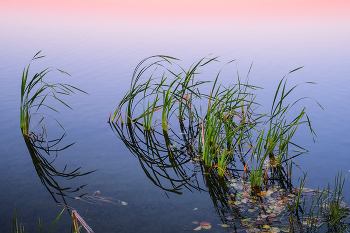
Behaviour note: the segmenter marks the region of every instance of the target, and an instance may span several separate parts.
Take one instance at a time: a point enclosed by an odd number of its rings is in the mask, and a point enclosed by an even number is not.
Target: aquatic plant
[[[287,90],[287,76],[283,77],[278,86],[272,104],[270,114],[256,114],[258,104],[254,102],[255,96],[254,91],[259,88],[248,83],[250,70],[244,83],[238,75],[237,83],[226,86],[219,85],[218,81],[221,71],[217,75],[212,85],[210,93],[205,94],[200,91],[200,87],[210,81],[201,81],[196,78],[200,73],[199,69],[213,62],[217,62],[217,57],[201,59],[191,65],[187,72],[180,65],[174,66],[176,58],[165,56],[152,56],[141,61],[134,71],[130,89],[119,103],[113,114],[110,115],[109,122],[122,123],[123,106],[126,105],[125,121],[129,124],[136,123],[143,118],[143,128],[148,131],[154,130],[157,125],[157,120],[161,117],[161,125],[164,132],[168,131],[169,123],[178,121],[181,126],[186,119],[191,126],[189,130],[198,133],[198,144],[193,149],[197,150],[197,154],[201,156],[205,166],[215,168],[222,177],[226,173],[225,169],[234,154],[242,150],[251,151],[251,160],[255,167],[250,166],[249,171],[253,187],[258,188],[267,180],[267,167],[262,166],[268,156],[277,171],[281,170],[282,163],[292,162],[292,158],[308,151],[295,144],[291,140],[298,126],[302,124],[308,124],[312,133],[314,133],[304,107],[293,120],[288,122],[287,113],[296,103],[305,98],[300,98],[292,104],[284,104],[285,100],[298,85]],[[289,144],[300,149],[297,154],[290,155]],[[158,110],[162,110],[159,118],[155,115]],[[143,112],[139,111],[138,105],[142,105]],[[288,75],[294,72],[299,69],[291,70]],[[151,59],[159,59],[148,63]],[[150,75],[147,79],[143,75]],[[287,173],[291,173],[287,166]],[[148,70],[154,68],[152,72]]]
[[[64,95],[70,95],[77,91],[87,93],[75,87],[68,84],[56,83],[50,83],[46,81],[45,76],[51,72],[56,70],[63,74],[70,75],[59,69],[47,68],[34,75],[32,79],[29,79],[29,71],[33,60],[45,57],[40,55],[40,50],[29,62],[25,67],[22,74],[21,93],[20,120],[20,125],[25,143],[31,156],[34,167],[43,185],[49,192],[57,204],[62,205],[70,213],[70,208],[66,201],[66,197],[73,198],[66,193],[75,193],[83,188],[86,184],[80,186],[74,189],[71,187],[63,187],[57,179],[62,178],[69,180],[78,177],[84,176],[95,171],[80,173],[80,167],[70,172],[66,172],[67,165],[60,171],[55,167],[53,163],[57,157],[59,152],[71,147],[74,143],[69,144],[60,148],[58,146],[66,135],[65,132],[61,137],[48,141],[46,128],[43,122],[47,114],[37,112],[41,107],[45,107],[55,112],[59,112],[45,102],[51,97],[70,109],[72,108],[57,96]],[[41,117],[37,125],[41,124],[42,132],[40,133],[30,128],[31,118],[39,114]],[[14,231],[18,232],[17,218],[14,218]],[[46,157],[55,153],[55,157],[51,161]],[[57,218],[50,230],[50,232],[63,212],[63,209],[61,213]],[[56,194],[62,198],[62,203],[56,198]],[[23,225],[19,225],[20,232],[24,231]],[[54,118],[60,127],[64,129],[60,122]],[[39,225],[40,233],[42,224],[39,218]],[[80,232],[77,227],[74,232]],[[35,109],[35,113],[32,113],[32,109]],[[81,193],[80,197],[86,195]]]
[[[342,172],[338,172],[333,185],[333,191],[331,190],[331,186],[332,185],[328,184],[327,188],[320,190],[303,189],[304,192],[312,193],[311,200],[308,201],[308,205],[305,204],[306,200],[304,199],[303,215],[302,216],[303,224],[306,225],[306,229],[311,232],[317,232],[321,231],[325,229],[328,232],[345,232],[350,231],[349,213],[349,209],[346,203],[343,202],[343,198],[342,193],[346,177],[342,177]]]
[[[21,94],[20,117],[20,127],[22,132],[26,137],[30,137],[32,132],[30,130],[31,117],[35,114],[36,115],[41,115],[41,118],[38,123],[39,124],[45,119],[44,114],[39,114],[38,111],[41,107],[45,107],[55,112],[59,112],[51,106],[46,104],[46,100],[50,97],[56,100],[61,103],[66,107],[71,108],[70,106],[65,103],[62,99],[58,98],[61,95],[70,95],[77,91],[87,94],[87,93],[75,87],[68,84],[58,83],[52,83],[46,82],[45,76],[46,76],[53,71],[57,71],[60,73],[71,76],[66,72],[59,69],[47,68],[37,73],[29,80],[29,72],[31,64],[35,60],[40,59],[46,57],[40,55],[41,51],[39,51],[29,62],[24,68],[22,75],[21,88]],[[54,118],[59,125],[63,128],[63,126]],[[32,113],[32,109],[35,109],[35,113]]]
[[[13,218],[13,220],[12,233],[24,233],[25,231],[24,224],[21,222],[18,226],[17,213],[17,205],[15,208],[15,214]],[[57,222],[60,218],[65,209],[63,209],[57,217],[51,226],[48,232],[51,233],[53,229]],[[39,232],[41,233],[42,231],[42,221],[38,216],[39,228]],[[73,232],[76,233],[77,231]]]
[[[257,87],[248,84],[248,76],[243,83],[239,77],[236,84],[224,86],[218,84],[219,72],[212,84],[209,93],[203,93],[201,87],[207,89],[208,81],[200,81],[196,78],[200,73],[199,68],[218,60],[204,58],[192,65],[187,72],[179,66],[180,72],[172,70],[174,64],[167,59],[145,65],[140,63],[133,73],[138,75],[132,82],[133,89],[125,95],[109,120],[112,128],[133,154],[137,155],[146,175],[158,186],[167,191],[179,193],[180,187],[193,188],[201,191],[205,188],[190,184],[194,181],[186,173],[184,167],[191,161],[194,165],[194,176],[201,171],[207,191],[222,222],[222,227],[236,228],[237,225],[249,232],[316,232],[320,231],[341,232],[348,230],[348,208],[342,201],[341,193],[344,183],[339,175],[336,179],[334,192],[330,192],[330,188],[315,193],[310,202],[304,201],[309,189],[305,188],[306,178],[301,178],[299,188],[294,187],[292,181],[292,170],[295,164],[293,159],[308,152],[305,148],[295,144],[293,138],[300,125],[307,125],[312,136],[316,136],[304,106],[298,111],[290,110],[306,97],[300,98],[290,104],[286,100],[299,85],[287,88],[288,75],[300,69],[291,70],[278,84],[269,113],[257,113],[258,105],[255,101]],[[163,68],[158,79],[155,67],[150,78],[140,79],[152,65]],[[161,179],[168,179],[174,189],[164,188]],[[126,105],[125,126],[123,120],[123,105]],[[171,69],[161,65],[162,61],[171,65]],[[169,173],[167,168],[174,171],[175,176]],[[202,225],[193,230],[203,229]],[[162,131],[158,130],[158,126],[162,127]],[[142,111],[137,107],[142,105]],[[162,123],[157,123],[160,117]]]
[[[201,155],[206,166],[212,166],[220,171],[221,177],[225,171],[225,167],[237,147],[248,141],[250,136],[247,132],[257,124],[251,119],[253,101],[254,95],[246,90],[259,88],[242,82],[238,78],[238,84],[225,87],[216,84],[220,74],[219,72],[213,84],[210,94],[200,93],[199,88],[202,84],[208,83],[208,81],[195,80],[195,76],[199,74],[199,68],[207,65],[212,62],[217,61],[216,58],[204,58],[192,64],[188,71],[178,66],[179,71],[172,70],[173,65],[172,61],[177,59],[165,56],[154,56],[149,58],[144,59],[136,68],[133,75],[130,89],[123,98],[114,112],[110,114],[109,122],[119,122],[123,124],[122,109],[125,104],[126,106],[125,120],[127,124],[136,123],[141,119],[144,119],[142,125],[145,130],[153,130],[157,125],[157,120],[154,121],[156,111],[161,110],[160,118],[163,131],[167,133],[170,120],[174,115],[181,126],[186,117],[193,128],[191,130],[199,134],[199,139],[198,152]],[[153,65],[155,67],[149,78],[143,78],[144,82],[141,82],[142,77]],[[143,111],[140,113],[134,114],[139,111],[135,108],[141,103]],[[162,58],[149,64],[142,64],[151,59]],[[157,79],[158,73],[154,72],[160,67],[164,68]],[[164,62],[172,67],[168,68],[163,65]],[[207,102],[207,108],[201,102]],[[218,156],[221,158],[218,164]],[[203,114],[202,109],[206,109]],[[176,115],[177,109],[179,113]]]
[[[70,232],[73,233],[79,233],[83,226],[87,232],[90,233],[94,233],[94,232],[88,225],[85,221],[86,215],[84,219],[78,214],[76,210],[73,210],[72,213],[73,222],[72,225],[74,225],[74,229],[73,226],[70,228]],[[17,205],[15,208],[15,214],[12,220],[13,220],[12,233],[24,233],[26,232],[24,226],[25,225],[21,222],[18,226],[17,213]],[[51,226],[48,232],[52,232],[54,227],[60,218],[63,213],[65,209],[66,208],[64,208],[57,217]],[[43,225],[42,221],[39,216],[38,218],[38,222],[39,232],[41,233]]]

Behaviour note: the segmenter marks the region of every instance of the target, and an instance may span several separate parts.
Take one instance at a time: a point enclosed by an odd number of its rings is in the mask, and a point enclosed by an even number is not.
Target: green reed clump
[[[40,55],[41,51],[39,51],[29,62],[24,68],[22,75],[21,88],[21,94],[20,117],[20,125],[22,133],[27,137],[31,137],[30,125],[31,121],[31,117],[35,114],[39,114],[38,111],[41,107],[45,107],[55,112],[59,112],[51,106],[46,104],[46,100],[50,97],[56,100],[64,105],[69,108],[72,108],[59,98],[60,95],[70,95],[74,93],[74,89],[75,90],[88,94],[87,93],[75,87],[68,84],[58,83],[52,83],[46,82],[45,76],[46,76],[53,71],[57,71],[63,74],[71,76],[68,73],[59,69],[47,68],[36,74],[30,79],[29,74],[31,63],[35,60],[45,57]],[[41,117],[39,124],[46,118],[41,113]],[[58,124],[63,128],[61,124],[55,119]],[[32,109],[34,109],[35,113],[32,113]]]
[[[239,83],[239,84],[224,88],[220,85],[216,90],[215,87],[216,82],[215,80],[211,94],[209,96],[208,108],[200,126],[200,136],[199,138],[202,150],[202,157],[206,166],[213,166],[218,157],[218,151],[221,153],[226,150],[228,157],[225,156],[225,161],[226,163],[235,150],[238,145],[250,138],[249,130],[253,128],[256,124],[251,122],[251,117],[250,108],[254,101],[248,100],[247,96],[253,94],[245,92],[241,87],[247,88],[248,84],[243,85]],[[218,163],[218,167],[223,164]]]
[[[168,131],[171,118],[175,116],[180,124],[187,118],[194,130],[199,133],[198,144],[196,148],[197,152],[201,157],[205,166],[217,168],[221,177],[226,166],[231,161],[234,154],[251,151],[251,160],[255,167],[251,167],[250,176],[255,188],[261,187],[267,178],[267,168],[262,165],[268,157],[272,162],[277,170],[281,171],[280,165],[288,161],[292,162],[293,158],[308,151],[293,143],[292,138],[300,124],[308,124],[313,134],[310,121],[304,107],[292,121],[288,120],[287,114],[292,107],[303,98],[299,99],[292,104],[285,104],[285,100],[297,86],[286,89],[287,77],[283,78],[278,85],[269,114],[256,114],[258,103],[254,102],[256,96],[254,92],[258,87],[248,84],[249,71],[245,82],[241,82],[241,78],[238,75],[238,83],[227,86],[218,85],[218,81],[221,71],[217,75],[212,85],[210,93],[201,93],[199,88],[209,81],[197,81],[196,77],[200,74],[200,68],[217,61],[216,57],[210,59],[204,58],[192,64],[190,68],[185,70],[180,66],[174,66],[178,59],[167,56],[152,56],[141,61],[137,66],[132,77],[130,89],[120,102],[118,106],[110,116],[109,122],[119,121],[123,124],[123,114],[125,114],[125,120],[127,124],[135,123],[142,119],[143,130],[153,130],[158,125],[156,121],[160,118],[163,131]],[[297,154],[290,155],[290,145],[299,149]],[[159,109],[160,114],[157,118],[156,113]],[[142,105],[142,112],[139,109],[138,105]],[[125,105],[126,111],[122,112]]]
[[[306,181],[306,174],[300,181],[300,185],[296,192],[293,202],[289,207],[290,214],[299,218],[295,221],[291,221],[291,229],[294,229],[294,224],[302,232],[350,232],[349,211],[346,203],[344,203],[342,193],[346,177],[342,178],[342,173],[339,171],[335,178],[334,187],[331,191],[330,184],[325,188],[321,190],[313,190],[305,187]]]
[[[349,222],[345,222],[350,216],[348,215],[347,206],[348,205],[341,201],[343,200],[342,192],[344,185],[346,177],[342,178],[342,173],[338,171],[338,174],[335,178],[334,188],[332,192],[329,183],[327,188],[317,192],[316,191],[310,203],[306,208],[307,216],[304,221],[307,225],[307,228],[312,231],[317,232],[325,228],[329,231],[334,232],[343,232],[346,230],[350,231],[350,226]]]
[[[298,85],[296,85],[289,89],[286,88],[287,82],[287,77],[285,76],[280,82],[276,90],[270,113],[265,116],[266,120],[261,125],[261,129],[259,129],[255,142],[254,149],[252,150],[251,159],[252,163],[255,162],[255,168],[251,166],[251,178],[253,187],[257,188],[261,187],[263,176],[266,177],[267,171],[263,172],[264,167],[263,165],[267,158],[274,166],[278,170],[282,164],[288,161],[292,162],[292,158],[299,156],[300,154],[307,153],[307,150],[291,141],[297,129],[300,125],[307,124],[310,130],[312,135],[316,135],[311,126],[311,122],[306,113],[304,108],[290,121],[287,114],[296,103],[305,98],[300,98],[291,104],[285,104],[285,100]],[[298,149],[298,150],[291,151],[289,147],[292,145]],[[289,72],[289,74],[299,69],[299,68]],[[294,151],[294,155],[290,153]],[[289,177],[290,176],[290,169],[289,172]]]

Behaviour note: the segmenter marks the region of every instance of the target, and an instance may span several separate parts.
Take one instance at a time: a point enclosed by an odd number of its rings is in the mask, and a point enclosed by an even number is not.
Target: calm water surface
[[[304,65],[304,68],[290,76],[290,85],[311,81],[318,85],[303,85],[294,93],[295,97],[302,96],[312,97],[322,104],[324,111],[311,101],[306,101],[301,105],[306,106],[317,136],[314,144],[307,129],[300,131],[296,140],[311,152],[297,159],[296,163],[301,165],[301,170],[295,170],[295,178],[307,171],[308,175],[308,187],[317,188],[333,181],[338,169],[349,174],[350,166],[350,141],[348,135],[350,128],[347,118],[350,112],[349,104],[350,94],[350,48],[348,44],[350,37],[350,19],[340,7],[328,10],[335,14],[322,14],[329,11],[317,8],[308,15],[304,9],[300,14],[291,13],[281,6],[277,7],[271,17],[268,9],[262,8],[255,17],[248,4],[239,7],[248,11],[249,15],[240,14],[231,17],[223,7],[216,9],[225,13],[206,14],[205,8],[197,10],[203,14],[191,16],[191,12],[172,12],[163,4],[159,10],[169,12],[169,17],[162,13],[158,19],[155,12],[146,7],[142,14],[135,16],[137,9],[133,5],[125,6],[131,13],[113,15],[107,7],[89,11],[85,6],[81,10],[64,2],[71,11],[56,6],[42,5],[39,0],[30,7],[20,1],[0,1],[0,76],[1,84],[0,123],[1,127],[0,142],[1,149],[0,178],[0,232],[9,232],[16,204],[19,218],[23,221],[28,232],[37,231],[37,215],[44,221],[44,228],[48,228],[62,209],[57,205],[38,178],[19,126],[20,82],[22,69],[34,54],[40,50],[48,57],[32,64],[33,72],[51,65],[69,72],[73,77],[51,76],[52,80],[63,78],[64,82],[79,87],[90,95],[79,94],[66,99],[75,111],[58,106],[61,114],[55,115],[65,127],[67,135],[62,144],[76,142],[72,147],[59,153],[54,165],[61,170],[67,163],[69,172],[80,166],[82,172],[98,170],[89,175],[61,182],[72,188],[87,184],[78,194],[87,193],[91,195],[97,190],[101,191],[101,196],[128,202],[127,206],[91,204],[74,199],[68,199],[68,205],[74,207],[83,215],[87,211],[88,224],[97,232],[179,232],[193,227],[192,221],[209,222],[214,225],[221,223],[208,193],[204,191],[181,189],[182,195],[166,192],[153,184],[146,176],[138,161],[115,135],[107,123],[109,114],[126,92],[135,66],[145,57],[157,54],[169,55],[181,59],[180,63],[184,68],[206,55],[220,56],[222,62],[203,70],[203,79],[212,80],[223,65],[234,58],[238,63],[222,72],[221,82],[227,84],[234,80],[237,70],[244,77],[253,63],[250,79],[251,84],[264,87],[259,93],[258,102],[262,104],[262,109],[268,109],[278,82],[290,70]],[[66,212],[57,225],[56,232],[64,232],[72,221]],[[47,127],[53,138],[63,132],[54,124],[48,123]],[[350,181],[346,180],[344,193],[346,201],[350,201]],[[309,5],[305,3],[305,8],[313,9],[311,0]],[[199,179],[199,183],[205,188],[203,181]],[[218,232],[227,232],[217,227]],[[106,0],[105,5],[112,4]]]

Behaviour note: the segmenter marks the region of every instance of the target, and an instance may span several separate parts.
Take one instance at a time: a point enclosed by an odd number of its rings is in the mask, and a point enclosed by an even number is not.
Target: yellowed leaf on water
[[[206,225],[208,226],[202,226],[203,229],[211,229],[211,225]]]
[[[264,225],[263,228],[268,229],[272,228],[271,227],[267,225]]]
[[[202,229],[202,227],[200,226],[196,228],[193,230],[198,231]]]
[[[221,226],[227,228],[231,226],[227,224],[220,224]]]
[[[249,201],[248,200],[247,198],[243,198],[242,200],[241,198],[241,202],[245,204]]]
[[[266,196],[270,196],[273,192],[274,191],[269,190],[267,191],[266,192]]]

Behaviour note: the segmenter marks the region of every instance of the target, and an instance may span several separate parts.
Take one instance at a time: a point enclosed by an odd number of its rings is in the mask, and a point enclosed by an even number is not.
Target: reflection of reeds
[[[27,147],[32,159],[33,164],[42,184],[43,184],[55,201],[55,202],[60,203],[56,197],[56,195],[60,196],[65,206],[67,206],[66,197],[75,198],[69,196],[68,193],[73,193],[77,192],[83,188],[86,184],[80,186],[76,188],[69,187],[62,187],[57,180],[60,177],[68,180],[87,175],[95,171],[80,173],[80,167],[70,172],[66,172],[67,164],[62,171],[58,171],[53,164],[58,155],[57,153],[66,149],[73,145],[73,143],[61,148],[57,148],[58,144],[61,142],[65,135],[65,134],[60,138],[49,141],[42,141],[35,139],[32,137],[29,138],[25,136],[24,137]],[[52,153],[56,154],[54,159],[50,161],[45,157],[54,154]],[[79,196],[83,196],[83,194]]]
[[[57,110],[50,106],[46,104],[45,100],[49,97],[53,98],[69,108],[71,107],[68,105],[57,96],[61,95],[69,95],[73,94],[75,90],[85,93],[87,93],[77,88],[67,84],[57,83],[49,83],[44,80],[44,77],[54,70],[56,70],[63,74],[69,75],[68,73],[59,69],[46,68],[40,72],[35,74],[32,79],[28,79],[29,71],[32,61],[45,57],[46,56],[40,56],[40,50],[30,61],[25,67],[22,74],[21,91],[20,121],[20,126],[23,134],[28,138],[31,134],[29,127],[32,115],[31,109],[35,109],[36,114],[41,107],[45,107],[53,111],[58,112]],[[43,115],[39,122],[40,124],[44,119]],[[55,119],[58,124],[63,128],[57,120]]]
[[[111,123],[111,127],[118,137],[124,142],[127,147],[139,160],[142,168],[149,179],[157,186],[161,188],[165,191],[172,192],[180,194],[182,188],[191,189],[189,188],[200,189],[192,171],[186,167],[193,156],[186,153],[192,153],[187,150],[183,150],[184,148],[188,149],[190,142],[184,143],[179,140],[175,140],[169,137],[168,132],[164,131],[163,132],[143,130],[142,125],[138,123],[131,125],[127,125],[127,128],[123,128],[118,124]]]

